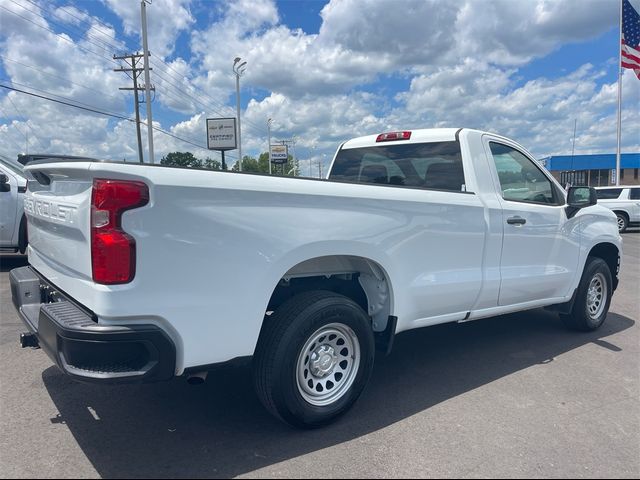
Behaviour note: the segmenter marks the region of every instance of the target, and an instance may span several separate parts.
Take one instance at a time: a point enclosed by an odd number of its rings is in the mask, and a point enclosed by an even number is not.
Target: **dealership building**
[[[616,154],[591,154],[589,155],[567,155],[551,156],[540,159],[540,161],[562,185],[570,184],[575,185],[601,186],[616,185]],[[640,185],[639,171],[640,167],[640,153],[621,153],[620,185]]]

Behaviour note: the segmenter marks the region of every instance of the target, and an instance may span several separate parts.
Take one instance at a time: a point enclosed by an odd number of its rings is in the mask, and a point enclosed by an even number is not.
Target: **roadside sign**
[[[222,151],[229,150],[233,150],[237,148],[236,126],[236,118],[206,118],[207,140],[207,148],[211,150],[217,150]]]
[[[272,164],[286,164],[288,160],[288,145],[270,145],[270,156]]]
[[[610,179],[610,183],[611,185],[615,185],[616,183],[616,179],[617,173],[616,169],[612,169],[611,172]]]

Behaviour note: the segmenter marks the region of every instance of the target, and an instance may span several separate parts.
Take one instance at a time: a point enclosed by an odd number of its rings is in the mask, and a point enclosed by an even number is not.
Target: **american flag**
[[[621,53],[622,57],[621,64],[622,67],[634,70],[636,75],[640,80],[640,16],[630,3],[629,0],[623,0],[622,23],[622,38]]]

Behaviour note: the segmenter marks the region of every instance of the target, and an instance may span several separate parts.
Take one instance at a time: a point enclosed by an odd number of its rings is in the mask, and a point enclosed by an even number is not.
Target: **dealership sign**
[[[270,154],[271,162],[275,164],[286,164],[288,160],[288,145],[270,145]]]
[[[222,151],[229,150],[237,149],[236,128],[236,118],[210,118],[206,120],[207,136],[207,148],[211,150],[218,150]]]

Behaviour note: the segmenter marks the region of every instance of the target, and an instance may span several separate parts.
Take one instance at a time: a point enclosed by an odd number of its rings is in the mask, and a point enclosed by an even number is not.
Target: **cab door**
[[[500,263],[501,282],[498,305],[503,306],[567,296],[578,266],[580,248],[578,231],[579,219],[567,219],[564,206],[565,200],[562,192],[535,161],[518,146],[498,137],[485,136],[484,145],[492,167],[492,174],[502,209],[503,231],[503,244]]]
[[[13,246],[12,241],[14,234],[16,220],[18,197],[18,187],[16,177],[9,171],[0,165],[0,175],[6,182],[0,181],[0,246],[5,247]]]

